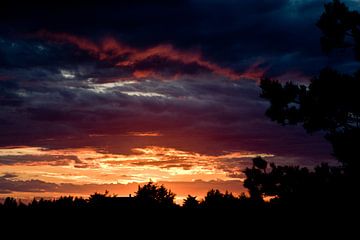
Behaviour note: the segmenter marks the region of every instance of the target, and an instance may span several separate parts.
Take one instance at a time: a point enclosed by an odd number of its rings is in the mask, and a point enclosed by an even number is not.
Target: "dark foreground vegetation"
[[[356,232],[358,216],[356,198],[347,177],[343,173],[340,167],[335,168],[323,165],[312,172],[305,168],[289,167],[278,167],[272,164],[271,169],[267,172],[264,167],[266,163],[262,158],[255,158],[253,167],[245,170],[247,178],[244,184],[249,190],[250,196],[241,195],[237,196],[227,192],[223,193],[217,190],[210,190],[200,202],[195,196],[188,196],[181,207],[174,203],[175,194],[164,187],[151,183],[141,186],[133,197],[118,197],[107,194],[96,193],[86,199],[67,196],[52,200],[34,200],[26,205],[18,202],[12,198],[7,198],[0,208],[0,229],[4,232],[11,232],[18,231],[32,237],[37,237],[39,233],[49,232],[59,237],[77,236],[84,237],[96,237],[133,236],[160,239],[167,239],[171,236],[178,238],[197,238],[202,239],[206,237],[223,239],[237,236],[241,239],[250,236],[255,239],[262,238],[284,237],[288,238],[288,233],[307,239],[308,236],[324,238],[338,233],[343,239],[349,239]],[[262,196],[274,196],[270,201],[264,201]]]

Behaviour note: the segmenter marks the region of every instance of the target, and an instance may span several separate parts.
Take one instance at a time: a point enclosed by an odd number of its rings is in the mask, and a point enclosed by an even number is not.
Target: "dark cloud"
[[[99,2],[93,1],[85,5],[59,1],[49,4],[42,1],[29,3],[22,3],[11,1],[3,4],[0,15],[3,36],[12,36],[12,40],[2,40],[0,46],[6,45],[6,64],[42,64],[88,61],[85,55],[70,46],[63,46],[59,49],[51,44],[37,41],[27,42],[14,42],[14,38],[19,39],[23,34],[27,35],[42,30],[71,33],[92,39],[96,41],[110,35],[128,44],[138,47],[149,47],[163,43],[169,43],[180,49],[187,49],[196,48],[201,49],[207,59],[217,62],[221,65],[242,71],[258,58],[264,59],[270,67],[270,74],[279,75],[284,69],[289,70],[299,69],[308,75],[312,75],[318,72],[318,68],[313,67],[328,64],[326,58],[320,51],[319,41],[320,33],[315,27],[315,23],[323,10],[323,4],[327,1],[319,0],[307,0],[303,1],[287,0],[242,1],[194,0],[192,1],[152,1],[151,4],[143,1],[115,1]],[[356,2],[348,0],[348,4],[354,7]],[[335,55],[332,60],[336,63],[340,62]],[[18,60],[13,56],[21,56]],[[347,57],[348,62],[352,61]]]
[[[52,166],[58,166],[69,165],[69,163],[73,162],[77,163],[81,163],[77,156],[72,156],[66,155],[68,156],[60,155],[1,155],[0,158],[0,165],[39,165],[44,164]]]
[[[15,107],[21,105],[22,101],[20,97],[16,94],[16,92],[18,89],[18,85],[14,82],[2,80],[2,82],[0,79],[0,106],[7,106],[11,107],[11,106]]]
[[[8,194],[14,192],[56,192],[58,188],[58,185],[53,183],[49,183],[38,180],[29,180],[25,181],[8,179],[8,178],[2,176],[1,178],[0,176],[0,192],[4,194]]]
[[[330,147],[321,136],[309,136],[299,127],[284,128],[268,120],[264,115],[268,103],[259,98],[259,90],[254,81],[234,81],[222,79],[194,79],[171,81],[113,82],[108,84],[92,82],[80,78],[59,80],[59,84],[46,78],[29,86],[23,86],[19,97],[23,104],[8,111],[2,110],[2,116],[10,122],[0,125],[3,136],[0,140],[1,146],[14,145],[31,145],[52,148],[62,148],[92,146],[116,153],[128,153],[133,147],[156,146],[176,147],[180,149],[208,154],[217,154],[223,151],[236,151],[241,150],[274,154],[287,157],[301,156],[304,161],[314,161],[306,158],[316,159],[322,161],[330,158]],[[141,138],[129,136],[127,132],[160,132],[161,136],[154,138]],[[90,137],[97,134],[100,137]],[[41,88],[36,88],[38,83]]]
[[[17,174],[9,173],[5,173],[1,176],[0,177],[3,179],[12,179],[17,177],[18,175]]]

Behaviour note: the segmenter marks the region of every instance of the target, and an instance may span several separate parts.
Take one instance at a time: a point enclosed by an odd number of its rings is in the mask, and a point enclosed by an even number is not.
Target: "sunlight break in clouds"
[[[132,154],[127,155],[121,154],[112,154],[100,151],[101,149],[84,148],[76,149],[64,149],[54,150],[35,147],[19,146],[19,147],[0,148],[0,161],[2,173],[11,173],[17,175],[19,179],[24,180],[37,179],[48,182],[59,183],[70,183],[85,184],[94,183],[101,184],[118,183],[145,182],[150,180],[159,181],[192,181],[199,179],[204,181],[217,180],[229,180],[234,179],[235,173],[239,174],[243,168],[249,164],[248,160],[259,155],[265,157],[271,157],[274,155],[268,154],[259,154],[243,152],[234,152],[216,156],[200,154],[195,152],[182,151],[177,149],[154,146],[150,146],[143,148],[132,148]]]

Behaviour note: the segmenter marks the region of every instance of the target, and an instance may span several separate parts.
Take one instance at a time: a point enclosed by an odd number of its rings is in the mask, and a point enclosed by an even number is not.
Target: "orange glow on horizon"
[[[1,176],[10,176],[10,179],[1,181],[18,182],[22,185],[30,184],[32,189],[24,191],[8,191],[4,189],[0,192],[0,196],[12,196],[24,200],[39,197],[53,198],[66,195],[81,196],[85,197],[95,192],[103,192],[108,189],[111,193],[126,196],[134,193],[137,189],[138,185],[151,181],[163,184],[177,194],[176,202],[180,203],[189,194],[197,196],[201,198],[205,196],[208,190],[214,188],[239,194],[245,191],[241,183],[243,179],[239,177],[242,170],[249,165],[250,159],[256,156],[272,157],[272,154],[259,154],[248,152],[231,152],[218,155],[210,155],[159,146],[149,146],[141,148],[133,148],[131,154],[116,154],[106,152],[102,149],[97,149],[88,147],[67,149],[50,149],[27,146],[12,146],[0,148]],[[138,133],[142,135],[156,135],[159,133]],[[51,188],[47,189],[45,184],[50,184]],[[52,184],[57,184],[55,188]],[[235,160],[237,164],[233,165]]]
[[[8,159],[8,164],[4,164],[0,167],[3,173],[10,172],[18,175],[18,179],[26,180],[37,179],[49,182],[60,183],[64,182],[81,184],[94,183],[99,183],[103,184],[112,183],[146,182],[150,180],[157,181],[192,181],[198,179],[206,181],[215,180],[229,180],[233,179],[230,175],[230,171],[242,171],[237,167],[233,167],[227,166],[229,161],[236,160],[240,162],[259,155],[264,156],[274,156],[270,154],[261,154],[242,152],[234,152],[216,156],[211,155],[207,155],[170,148],[154,146],[150,146],[142,148],[132,148],[132,154],[114,154],[91,148],[59,149],[48,149],[36,147],[30,147],[22,146],[18,147],[0,148],[0,159]]]

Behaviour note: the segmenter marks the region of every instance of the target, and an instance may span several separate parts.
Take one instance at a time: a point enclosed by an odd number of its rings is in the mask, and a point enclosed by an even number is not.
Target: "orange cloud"
[[[102,192],[108,190],[112,193],[123,195],[127,195],[135,192],[138,185],[150,180],[163,184],[177,193],[179,204],[188,193],[202,198],[210,188],[216,188],[224,191],[227,190],[237,193],[243,192],[241,171],[249,164],[249,159],[258,155],[265,156],[274,156],[269,154],[257,154],[249,152],[232,152],[219,155],[208,155],[171,148],[152,146],[141,148],[133,148],[131,154],[116,154],[104,152],[100,149],[90,148],[56,149],[49,149],[25,146],[0,147],[0,160],[8,159],[17,160],[16,164],[10,163],[6,161],[1,165],[0,178],[3,184],[0,188],[0,199],[2,191],[5,194],[26,199],[38,196],[47,197],[54,197],[66,194],[86,195],[98,191]],[[142,135],[157,135],[153,133],[138,133]],[[73,160],[64,163],[63,159]]]
[[[0,148],[0,155],[1,171],[14,173],[24,180],[37,179],[48,182],[59,183],[89,184],[94,183],[104,184],[113,183],[145,182],[151,179],[155,181],[192,181],[196,179],[207,181],[219,179],[224,180],[239,179],[231,173],[240,173],[244,166],[247,166],[249,158],[252,158],[258,155],[265,156],[274,156],[267,154],[260,154],[245,152],[233,152],[220,155],[206,155],[195,152],[184,151],[179,149],[154,146],[150,146],[142,148],[133,148],[131,154],[116,154],[104,152],[100,149],[86,148],[62,149],[47,149],[35,147],[19,146],[20,147]]]
[[[264,74],[265,70],[260,68],[260,63],[256,63],[250,67],[243,73],[238,73],[232,69],[221,66],[205,59],[199,51],[189,51],[179,50],[175,48],[170,44],[160,44],[150,48],[142,49],[131,47],[111,37],[104,38],[100,43],[96,43],[88,39],[65,33],[53,33],[45,31],[39,31],[35,36],[58,42],[72,44],[85,51],[102,61],[114,62],[115,66],[122,67],[135,68],[136,64],[143,62],[152,57],[157,57],[171,61],[177,62],[183,64],[195,64],[217,75],[223,76],[233,80],[238,80],[244,78],[257,80]],[[161,70],[155,69],[133,69],[132,76],[138,79],[149,77],[161,77]],[[174,77],[178,77],[178,73],[176,73]]]

